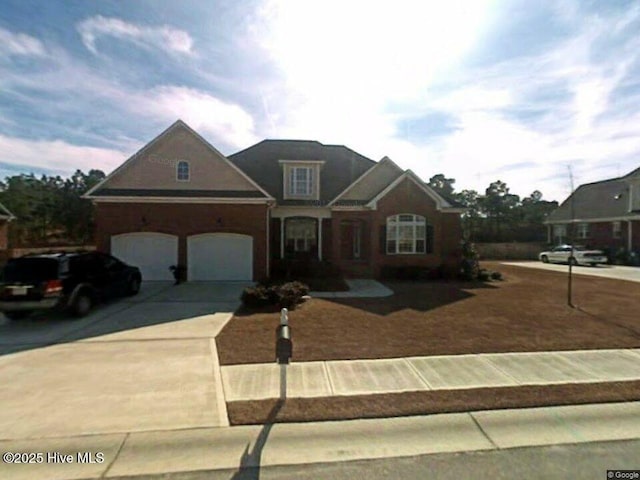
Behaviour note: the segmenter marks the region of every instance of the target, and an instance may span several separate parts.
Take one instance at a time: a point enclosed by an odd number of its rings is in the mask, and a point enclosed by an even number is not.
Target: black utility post
[[[572,308],[576,308],[572,300],[572,272],[574,261],[574,242],[575,238],[574,229],[575,231],[574,218],[575,214],[574,209],[574,184],[571,166],[569,164],[568,168],[569,172],[571,192],[570,195],[570,210],[569,237],[571,249],[568,261],[569,266],[568,271],[568,280],[567,303]]]

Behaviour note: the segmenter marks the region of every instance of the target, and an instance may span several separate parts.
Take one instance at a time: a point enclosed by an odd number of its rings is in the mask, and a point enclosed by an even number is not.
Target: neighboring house
[[[15,219],[14,215],[5,207],[0,202],[0,257],[3,257],[8,249],[8,226],[9,222]]]
[[[111,252],[129,262],[140,266],[147,280],[171,279],[168,267],[175,264],[186,265],[188,280],[253,280],[267,276],[274,261],[284,258],[325,260],[337,265],[349,276],[378,276],[383,266],[412,265],[430,267],[442,265],[457,266],[460,259],[461,223],[459,206],[439,195],[412,172],[402,170],[388,158],[375,162],[343,146],[325,145],[315,141],[265,140],[227,158],[183,122],[179,120],[138,152],[86,194],[96,204],[96,236],[98,249]]]
[[[552,213],[545,221],[548,227],[548,242],[555,244],[562,244],[570,240],[571,232],[570,225],[574,225],[573,234],[575,243],[595,248],[605,248],[612,251],[622,248],[632,251],[640,251],[640,167],[625,176],[588,184],[582,185]]]

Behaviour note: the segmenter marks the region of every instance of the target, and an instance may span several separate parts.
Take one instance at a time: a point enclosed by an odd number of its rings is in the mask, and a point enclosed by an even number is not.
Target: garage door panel
[[[196,235],[189,237],[187,241],[188,267],[188,276],[189,280],[213,281],[218,280],[251,280],[253,276],[253,237],[246,235],[221,233]]]
[[[171,265],[177,264],[178,250],[178,236],[152,232],[136,232],[111,236],[111,253],[125,262],[139,267],[142,273],[143,280],[173,280],[173,275],[169,269]]]

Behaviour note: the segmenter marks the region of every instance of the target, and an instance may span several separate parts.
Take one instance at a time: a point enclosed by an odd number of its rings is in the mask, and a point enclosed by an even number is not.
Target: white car
[[[583,247],[577,246],[573,247],[573,257],[572,254],[572,249],[571,245],[560,245],[548,251],[541,252],[539,255],[539,259],[545,263],[571,263],[574,265],[588,265],[595,266],[598,264],[606,264],[608,260],[602,251],[598,250],[588,250]]]

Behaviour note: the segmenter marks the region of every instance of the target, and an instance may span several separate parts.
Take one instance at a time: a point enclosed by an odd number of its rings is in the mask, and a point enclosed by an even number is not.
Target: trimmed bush
[[[490,277],[492,280],[496,280],[499,281],[503,280],[503,276],[502,276],[501,272],[495,271],[493,272],[491,272]]]
[[[241,300],[244,305],[248,307],[258,308],[272,304],[269,291],[270,289],[262,285],[258,285],[255,287],[248,287],[244,289],[241,295]]]
[[[282,308],[288,308],[293,309],[298,304],[302,302],[302,297],[309,294],[309,288],[300,282],[290,282],[284,284],[277,288],[278,305]]]
[[[309,287],[301,282],[291,282],[279,285],[271,282],[270,280],[265,279],[258,286],[245,288],[241,296],[241,301],[246,307],[255,308],[259,308],[271,305],[277,305],[281,308],[288,308],[293,309],[298,304],[302,302],[302,297],[309,294]]]

